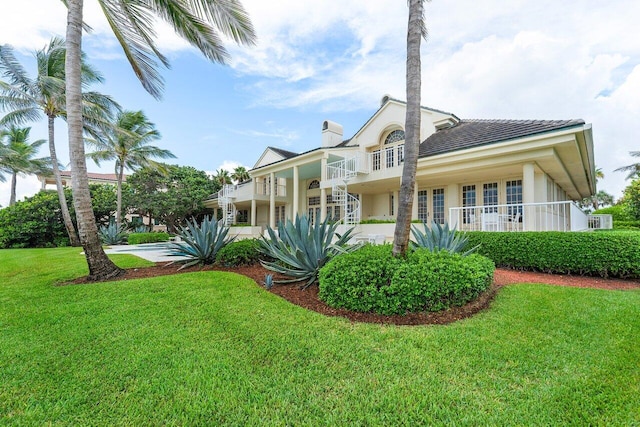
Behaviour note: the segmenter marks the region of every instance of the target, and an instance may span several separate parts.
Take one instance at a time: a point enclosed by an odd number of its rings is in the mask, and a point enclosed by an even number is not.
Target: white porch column
[[[523,167],[522,194],[522,200],[525,205],[531,203],[535,203],[535,167],[533,163],[525,163]],[[525,207],[523,210],[523,225],[525,231],[535,231],[536,229],[535,207]]]
[[[320,217],[320,221],[324,221],[325,220],[327,215],[326,208],[327,204],[326,203],[326,199],[327,193],[325,188],[321,188],[320,193],[320,210],[321,208]]]
[[[256,226],[257,214],[257,204],[255,199],[252,199],[251,202],[251,226]]]
[[[292,219],[295,219],[299,212],[299,166],[293,166],[293,200]]]
[[[324,156],[321,160],[321,182],[324,181],[326,181],[327,177],[327,163],[328,155],[325,154],[325,158]]]
[[[275,209],[275,175],[273,172],[269,174],[270,180],[270,187],[269,185],[270,191],[269,218],[269,226],[274,230],[276,226]]]
[[[453,222],[449,223],[450,228],[457,226],[459,220],[456,215],[454,218],[450,218],[449,209],[453,207],[458,207],[460,203],[459,200],[458,188],[458,184],[448,184],[446,192],[446,198],[447,202],[445,208],[445,221],[449,222],[450,220]]]
[[[416,182],[414,190],[413,201],[411,217],[411,221],[419,219],[418,218],[418,183]]]
[[[400,191],[396,190],[394,191],[393,192],[393,208],[394,216],[396,219],[398,215],[399,199],[399,192]]]
[[[326,219],[326,188],[321,187],[320,196],[321,201],[320,208],[321,209],[320,216],[320,220],[323,221]],[[326,182],[327,176],[327,164],[328,154],[325,154],[321,161],[321,186]]]

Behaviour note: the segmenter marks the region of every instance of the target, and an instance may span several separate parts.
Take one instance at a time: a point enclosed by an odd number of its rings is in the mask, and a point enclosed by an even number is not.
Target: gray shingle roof
[[[293,152],[274,147],[270,146],[268,148],[277,153],[281,155],[286,159],[288,159],[294,157],[298,155],[298,153]]]
[[[437,131],[420,144],[419,157],[425,157],[504,141],[586,124],[580,119],[572,120],[462,120],[453,127]]]

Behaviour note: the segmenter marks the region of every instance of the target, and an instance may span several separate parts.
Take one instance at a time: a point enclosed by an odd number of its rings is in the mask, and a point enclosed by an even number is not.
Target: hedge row
[[[168,233],[162,232],[148,232],[146,233],[132,233],[128,235],[128,244],[141,244],[148,243],[165,242],[169,240],[169,236]]]
[[[498,267],[553,273],[625,278],[640,278],[640,233],[613,233],[601,232],[597,233],[583,232],[524,232],[520,233],[496,232],[470,232],[465,234],[469,237],[469,247],[480,245],[477,252],[493,260]]]
[[[319,298],[332,307],[362,312],[373,312],[386,315],[428,311],[440,311],[455,305],[462,305],[476,298],[491,285],[495,266],[489,259],[475,254],[466,257],[444,251],[434,252],[419,248],[404,259],[392,257],[391,245],[368,245],[352,253],[337,256],[320,270]]]
[[[640,230],[640,221],[623,221],[615,220],[614,218],[613,224],[613,228],[616,229],[628,229],[633,230],[637,229]]]

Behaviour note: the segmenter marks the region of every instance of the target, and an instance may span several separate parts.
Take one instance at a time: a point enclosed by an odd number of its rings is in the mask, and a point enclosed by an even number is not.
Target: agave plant
[[[456,232],[456,227],[450,228],[446,222],[444,226],[432,220],[430,229],[425,222],[423,223],[424,233],[413,226],[411,231],[414,237],[415,241],[411,241],[411,246],[413,249],[424,248],[432,252],[442,251],[443,250],[452,253],[459,253],[464,256],[471,254],[478,248],[478,246],[463,252],[468,242],[468,237]]]
[[[125,226],[121,225],[117,225],[114,221],[111,221],[108,226],[101,226],[98,231],[101,239],[102,243],[108,245],[118,245],[123,243],[127,238],[128,234]]]
[[[145,233],[150,231],[148,226],[141,224],[134,224],[130,225],[130,228],[133,233]]]
[[[269,238],[263,236],[260,241],[261,245],[260,251],[276,261],[261,261],[262,266],[270,270],[294,278],[286,281],[273,281],[277,283],[286,283],[302,281],[307,281],[301,288],[305,289],[317,281],[319,270],[332,258],[337,254],[350,252],[356,250],[360,245],[347,246],[347,242],[351,238],[354,228],[349,229],[342,235],[335,233],[339,223],[329,223],[328,218],[320,223],[311,224],[306,215],[295,217],[294,223],[290,219],[285,223],[280,222],[278,228],[279,237],[269,226],[267,230]]]
[[[236,236],[227,239],[229,228],[214,220],[212,216],[206,216],[200,224],[197,224],[195,220],[191,221],[187,220],[186,228],[181,226],[177,234],[181,239],[182,243],[171,243],[170,248],[173,256],[185,256],[188,258],[180,269],[188,267],[197,264],[213,264],[219,250],[234,240]]]

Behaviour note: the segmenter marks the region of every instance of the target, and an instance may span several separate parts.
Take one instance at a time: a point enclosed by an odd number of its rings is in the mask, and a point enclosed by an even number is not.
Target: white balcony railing
[[[270,195],[270,182],[268,178],[255,178],[255,195]],[[276,178],[275,192],[275,196],[286,196],[286,182],[284,179]]]
[[[449,208],[449,224],[463,231],[579,231],[600,228],[611,228],[610,215],[597,216],[610,218],[604,218],[592,219],[579,208],[574,202],[568,201],[561,202],[537,203],[463,207]]]
[[[404,145],[399,145],[397,146],[389,147],[379,150],[373,152],[367,153],[367,166],[368,172],[374,172],[399,167],[403,165],[404,159]]]
[[[588,217],[589,229],[613,229],[613,220],[612,215],[608,214],[601,215],[597,214],[589,214]]]

